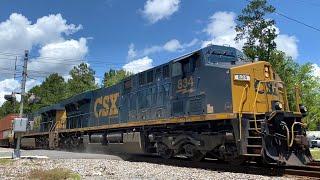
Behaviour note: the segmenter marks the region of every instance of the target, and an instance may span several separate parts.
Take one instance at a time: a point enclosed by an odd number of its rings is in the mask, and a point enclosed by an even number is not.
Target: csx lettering
[[[114,93],[116,94],[112,94],[105,96],[100,97],[95,100],[94,109],[94,113],[96,118],[101,117],[105,117],[118,115],[118,108],[116,104],[117,101],[119,96],[119,93]]]

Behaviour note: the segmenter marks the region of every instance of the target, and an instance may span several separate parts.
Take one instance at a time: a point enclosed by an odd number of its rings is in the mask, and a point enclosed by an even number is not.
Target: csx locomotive
[[[148,153],[157,154],[165,158],[170,158],[177,155],[183,155],[195,161],[199,161],[205,157],[210,157],[234,163],[252,160],[268,163],[277,163],[283,165],[304,165],[312,160],[302,119],[306,113],[306,108],[301,104],[297,92],[296,107],[293,111],[289,108],[285,85],[267,61],[250,61],[237,49],[230,47],[211,45],[190,53],[169,62],[130,76],[113,86],[85,92],[48,107],[43,108],[29,116],[30,122],[30,130],[23,135],[24,139],[34,139],[35,147],[52,148],[81,148],[85,143],[98,142],[109,147],[129,153]]]

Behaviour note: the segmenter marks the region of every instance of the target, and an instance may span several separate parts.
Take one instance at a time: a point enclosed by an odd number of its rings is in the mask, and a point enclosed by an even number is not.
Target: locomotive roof
[[[65,105],[73,103],[71,102],[76,102],[80,101],[84,99],[91,99],[93,90],[88,90],[90,91],[86,91],[81,93],[68,98],[61,101],[60,104]]]
[[[186,54],[172,60],[172,62],[176,62],[187,58],[197,54],[200,55],[205,56],[209,54],[209,55],[214,57],[217,62],[226,62],[235,61],[246,60],[246,58],[244,54],[242,52],[235,48],[226,46],[214,45],[208,45],[207,47],[201,48],[199,49]]]
[[[55,110],[64,110],[64,108],[60,103],[56,103],[58,104],[55,104],[48,106],[43,107],[36,111],[36,113],[40,113],[39,114],[50,111]]]

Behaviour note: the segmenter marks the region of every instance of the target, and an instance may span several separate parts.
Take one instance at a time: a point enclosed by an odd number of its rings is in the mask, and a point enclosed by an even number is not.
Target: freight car
[[[212,157],[233,163],[239,163],[249,160],[263,161],[265,163],[276,163],[284,165],[296,165],[303,166],[312,160],[302,118],[306,113],[306,109],[301,103],[297,92],[295,110],[290,110],[289,108],[285,85],[268,62],[262,61],[251,62],[237,49],[230,47],[211,45],[150,69],[131,76],[111,87],[97,89],[80,94],[65,100],[57,104],[41,109],[30,118],[34,128],[22,136],[28,138],[34,138],[36,146],[54,149],[59,148],[81,148],[86,138],[91,142],[98,137],[103,145],[130,153],[150,153],[157,154],[165,158],[170,158],[177,155],[183,155],[195,161],[201,160],[205,157]]]
[[[14,134],[12,130],[12,122],[14,119],[15,118],[19,117],[18,115],[14,114],[10,114],[0,119],[0,146],[8,147],[12,147],[14,144]]]

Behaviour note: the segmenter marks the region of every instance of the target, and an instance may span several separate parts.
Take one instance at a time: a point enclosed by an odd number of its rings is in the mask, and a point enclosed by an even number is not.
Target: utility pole
[[[23,110],[24,104],[25,88],[27,76],[27,72],[28,54],[29,54],[28,50],[25,50],[24,62],[22,75],[21,88],[21,92],[20,111],[19,117],[22,118],[23,118]],[[17,139],[16,150],[15,148],[14,153],[15,157],[20,158],[20,150],[21,134],[19,133],[17,133]]]
[[[16,75],[17,65],[17,61],[18,57],[16,56],[15,60],[14,71],[14,81],[16,79]]]
[[[17,63],[18,57],[16,56],[15,60],[14,71],[14,79],[15,81],[16,77]],[[13,101],[13,105],[14,111],[12,112],[16,113],[16,100]]]

